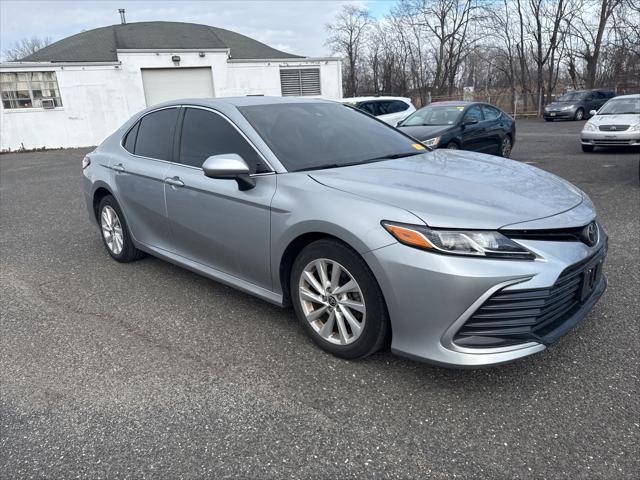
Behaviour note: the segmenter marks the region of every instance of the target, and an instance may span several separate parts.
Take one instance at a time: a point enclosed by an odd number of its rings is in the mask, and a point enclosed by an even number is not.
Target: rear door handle
[[[122,163],[115,165],[111,167],[112,169],[113,170],[120,173],[125,171],[125,168]]]
[[[174,187],[182,187],[186,184],[179,179],[179,177],[173,177],[169,178],[165,178],[164,181],[165,183],[170,185]]]

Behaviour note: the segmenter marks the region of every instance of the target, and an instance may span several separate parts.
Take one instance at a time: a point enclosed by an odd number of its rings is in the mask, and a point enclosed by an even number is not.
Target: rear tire
[[[502,157],[505,158],[510,158],[511,153],[512,149],[512,143],[511,139],[509,135],[506,135],[502,140],[499,148],[500,148],[499,152]]]
[[[315,344],[324,350],[340,358],[349,359],[363,358],[377,351],[385,344],[390,332],[390,324],[384,298],[375,277],[363,259],[354,251],[344,244],[332,239],[322,239],[308,245],[300,252],[292,267],[290,281],[290,290],[291,300],[297,317]]]
[[[128,263],[140,259],[145,254],[134,246],[131,236],[122,211],[114,197],[110,195],[106,195],[99,203],[97,211],[97,219],[100,226],[102,240],[110,256],[115,260],[122,263]]]
[[[582,144],[581,147],[583,152],[587,153],[595,151],[594,150],[594,146],[592,145],[586,145]]]

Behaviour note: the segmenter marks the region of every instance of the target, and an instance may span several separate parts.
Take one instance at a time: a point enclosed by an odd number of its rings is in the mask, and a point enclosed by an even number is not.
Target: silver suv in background
[[[602,267],[607,251],[607,236],[597,221],[594,207],[585,193],[556,176],[526,164],[474,152],[443,150],[430,151],[403,133],[353,109],[320,99],[244,97],[225,99],[197,99],[168,102],[136,114],[83,160],[84,191],[90,218],[98,225],[103,243],[112,259],[126,263],[148,253],[281,306],[291,305],[305,330],[318,346],[342,358],[362,358],[389,344],[395,353],[441,364],[468,367],[501,364],[542,351],[585,317],[607,287]],[[240,328],[252,328],[249,320]]]
[[[395,126],[416,110],[410,98],[384,96],[376,97],[372,96],[370,97],[361,97],[343,98],[340,102],[358,109],[376,117],[388,124]]]

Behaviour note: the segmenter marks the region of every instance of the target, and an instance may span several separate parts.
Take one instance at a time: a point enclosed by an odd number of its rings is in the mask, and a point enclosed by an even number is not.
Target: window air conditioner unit
[[[45,99],[43,98],[41,102],[42,102],[42,108],[47,109],[53,109],[55,108],[55,104],[54,99],[50,98]]]

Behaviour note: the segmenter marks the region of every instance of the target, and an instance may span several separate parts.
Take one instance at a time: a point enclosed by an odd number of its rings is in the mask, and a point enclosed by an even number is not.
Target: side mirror
[[[591,110],[589,113],[590,116],[593,116],[597,114],[597,110]]]
[[[250,169],[242,157],[236,154],[222,154],[208,157],[203,164],[202,168],[205,176],[218,179],[235,179],[240,190],[248,190],[255,187],[255,180],[250,175]]]

